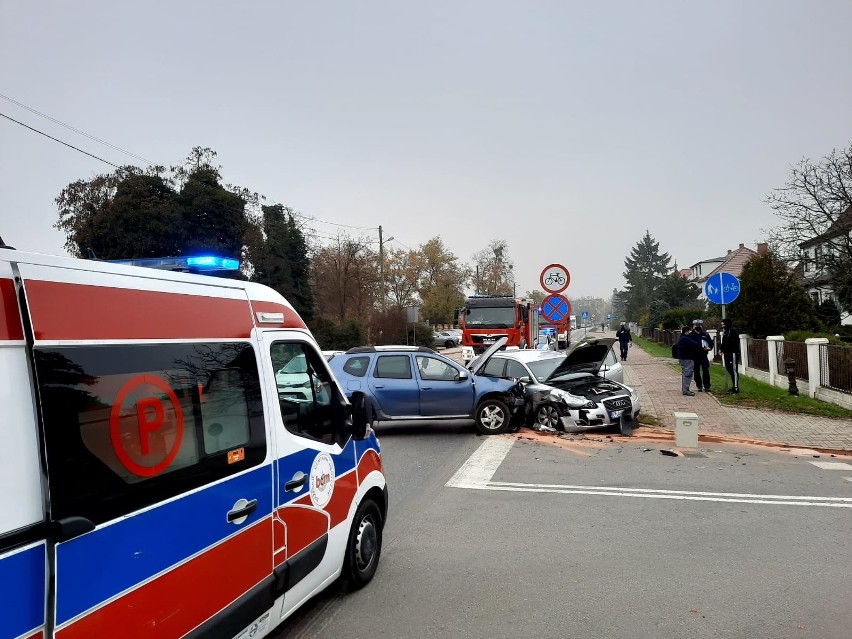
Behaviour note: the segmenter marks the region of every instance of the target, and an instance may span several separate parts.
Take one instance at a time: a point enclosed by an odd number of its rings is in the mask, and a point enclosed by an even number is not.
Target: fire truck
[[[472,295],[466,299],[464,308],[460,309],[458,322],[462,330],[462,358],[466,364],[502,337],[507,337],[506,347],[533,348],[538,334],[538,315],[534,303],[529,300],[517,298],[510,295]]]

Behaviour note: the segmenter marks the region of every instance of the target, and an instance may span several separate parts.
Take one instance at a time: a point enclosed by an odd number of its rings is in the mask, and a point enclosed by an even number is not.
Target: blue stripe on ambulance
[[[5,585],[0,601],[0,639],[10,639],[34,632],[45,624],[46,548],[44,542],[21,551],[11,553],[0,559],[0,583]]]
[[[254,470],[132,516],[57,546],[57,597],[56,624],[61,625],[90,609],[150,579],[159,573],[195,555],[269,515],[272,509],[272,496],[268,488],[271,466],[265,465]],[[237,526],[226,521],[227,512],[239,498],[258,499],[258,507],[243,524]],[[90,565],[93,557],[98,557],[98,569]]]

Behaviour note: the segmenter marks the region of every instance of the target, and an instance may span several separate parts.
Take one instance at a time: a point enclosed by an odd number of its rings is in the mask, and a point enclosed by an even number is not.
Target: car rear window
[[[358,377],[362,377],[366,375],[369,363],[369,357],[365,356],[359,356],[357,357],[353,357],[347,360],[343,367],[343,372]]]

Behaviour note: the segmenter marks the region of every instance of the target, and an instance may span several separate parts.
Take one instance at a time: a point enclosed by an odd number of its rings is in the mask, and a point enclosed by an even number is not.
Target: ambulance
[[[259,638],[269,634],[307,599],[333,583],[353,589],[366,585],[377,571],[388,500],[379,443],[371,428],[369,407],[361,395],[347,400],[304,322],[282,295],[258,284],[200,275],[27,253],[0,247],[0,607],[0,639]]]

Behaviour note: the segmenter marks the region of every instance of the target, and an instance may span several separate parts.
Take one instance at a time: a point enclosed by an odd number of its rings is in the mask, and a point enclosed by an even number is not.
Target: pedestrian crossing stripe
[[[810,461],[810,463],[822,469],[829,470],[837,470],[852,471],[852,464],[841,462],[832,462]]]

